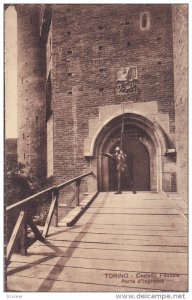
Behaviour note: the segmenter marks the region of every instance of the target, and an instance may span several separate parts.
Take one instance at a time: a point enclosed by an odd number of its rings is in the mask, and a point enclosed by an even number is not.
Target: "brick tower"
[[[17,11],[18,37],[18,157],[19,161],[31,167],[36,176],[40,178],[44,177],[46,173],[46,132],[45,109],[46,105],[45,98],[45,49],[40,37],[39,27],[40,11],[40,6],[36,5],[19,5],[16,7]]]
[[[38,172],[46,173],[47,177],[53,176],[55,183],[77,176],[91,168],[95,175],[94,181],[90,183],[89,188],[104,191],[114,190],[116,181],[114,167],[107,159],[100,156],[100,152],[113,152],[115,147],[119,144],[122,120],[123,114],[125,119],[124,141],[124,148],[128,157],[129,167],[137,185],[137,190],[141,190],[175,192],[180,189],[178,178],[182,162],[177,162],[179,122],[175,101],[180,96],[176,84],[180,79],[177,63],[177,49],[173,56],[173,48],[178,37],[176,22],[186,17],[186,6],[183,15],[178,13],[177,5],[134,4],[128,5],[69,5],[18,5],[19,79],[19,150],[19,160],[28,163]],[[187,150],[186,141],[186,136],[182,146]],[[183,150],[185,159],[188,153]],[[187,97],[185,89],[183,99]],[[184,117],[187,121],[186,111]],[[186,67],[185,57],[183,60]],[[186,32],[184,27],[185,39]]]

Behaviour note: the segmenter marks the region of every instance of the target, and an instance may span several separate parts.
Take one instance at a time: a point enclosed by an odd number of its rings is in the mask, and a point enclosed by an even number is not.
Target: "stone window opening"
[[[142,28],[146,28],[147,26],[147,16],[145,13],[142,17]]]
[[[140,30],[142,31],[146,31],[150,30],[150,22],[151,24],[150,20],[150,16],[149,12],[144,12],[140,14]]]

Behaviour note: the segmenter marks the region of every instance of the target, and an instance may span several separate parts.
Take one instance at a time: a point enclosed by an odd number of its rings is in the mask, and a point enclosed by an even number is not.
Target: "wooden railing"
[[[27,225],[29,226],[35,235],[35,238],[38,240],[43,241],[47,236],[53,215],[55,214],[55,226],[58,226],[58,205],[59,191],[72,183],[76,183],[77,206],[79,203],[79,195],[80,191],[79,189],[81,181],[83,178],[93,174],[91,171],[87,173],[82,175],[74,178],[66,182],[53,186],[33,195],[15,203],[5,208],[7,213],[15,209],[19,209],[19,216],[17,220],[11,236],[7,246],[6,256],[7,264],[9,263],[11,256],[15,250],[16,242],[20,239],[21,243],[20,244],[20,252],[22,255],[26,255],[28,246],[26,242],[27,234]],[[41,197],[41,196],[45,196],[49,194],[50,192],[52,195],[51,205],[50,206],[42,233],[40,231],[37,226],[34,222],[30,214],[29,205],[32,205],[34,201]]]

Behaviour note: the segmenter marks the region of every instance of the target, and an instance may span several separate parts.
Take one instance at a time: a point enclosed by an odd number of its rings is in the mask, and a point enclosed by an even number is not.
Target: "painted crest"
[[[134,93],[138,93],[139,91],[139,85],[137,77],[137,67],[135,66],[132,66],[128,67],[122,67],[117,73],[117,94],[123,94]]]

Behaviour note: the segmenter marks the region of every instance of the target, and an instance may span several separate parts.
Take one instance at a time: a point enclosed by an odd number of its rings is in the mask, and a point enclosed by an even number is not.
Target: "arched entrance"
[[[101,152],[108,152],[113,153],[115,147],[120,144],[120,139],[123,113],[124,111],[125,128],[124,133],[123,146],[127,152],[129,168],[132,172],[137,185],[137,190],[162,191],[168,192],[175,191],[175,187],[177,175],[176,164],[176,154],[174,142],[174,134],[170,133],[169,115],[165,114],[159,113],[157,103],[152,101],[146,105],[146,103],[130,103],[126,106],[122,105],[103,106],[99,108],[99,117],[94,119],[89,119],[89,134],[84,141],[84,156],[90,163],[90,167],[94,175],[89,182],[89,191],[91,192],[96,190],[101,191],[109,191],[115,189],[115,166],[108,158],[100,155]],[[124,185],[124,189],[130,189],[129,185]]]
[[[126,161],[128,169],[127,178],[122,176],[122,189],[126,191],[126,190],[131,191],[134,185],[134,190],[139,191],[150,191],[150,159],[149,152],[146,146],[137,139],[131,139],[125,140],[123,149],[126,154]],[[117,180],[116,163],[113,159],[109,159],[109,190],[114,191],[112,190],[117,190]],[[114,146],[111,150],[113,154],[115,150]]]
[[[134,189],[137,191],[157,191],[160,183],[160,177],[158,177],[159,171],[161,167],[159,160],[161,156],[160,153],[160,146],[152,130],[144,127],[139,121],[134,119],[129,113],[125,117],[123,140],[123,149],[127,156],[128,176],[122,179],[122,190],[127,191],[132,190],[133,186],[132,181],[134,184]],[[100,155],[100,153],[114,153],[115,147],[120,144],[121,129],[122,121],[122,116],[113,120],[105,126],[99,135],[97,141],[96,155],[97,159],[97,168],[98,190],[101,191],[113,191],[117,189],[117,183],[116,162],[112,159]]]

